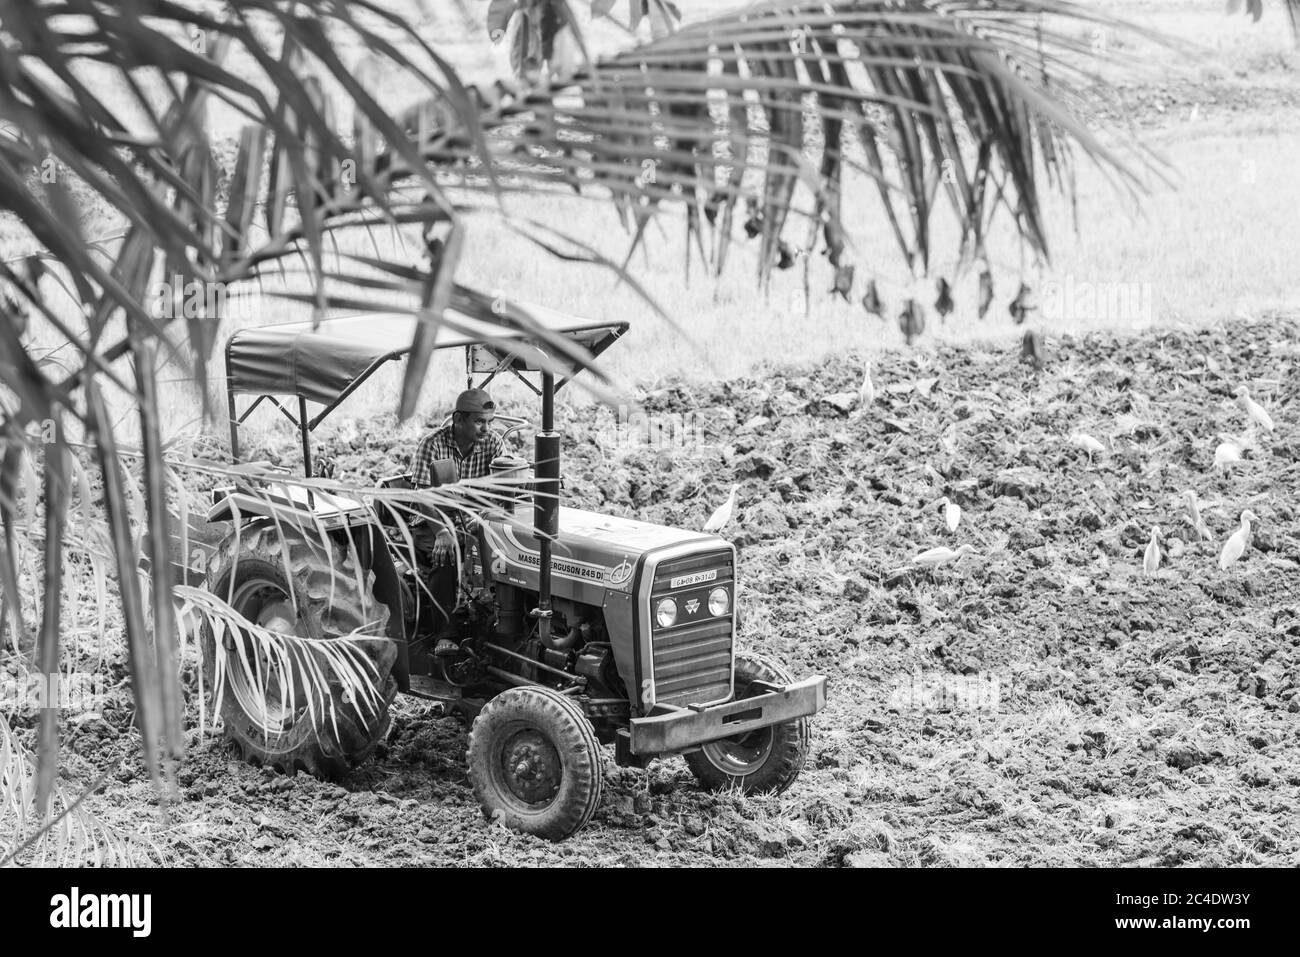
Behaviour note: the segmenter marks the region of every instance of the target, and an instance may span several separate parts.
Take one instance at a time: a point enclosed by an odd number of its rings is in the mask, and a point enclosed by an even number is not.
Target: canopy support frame
[[[374,360],[313,417],[309,418],[307,412],[307,398],[297,393],[288,393],[298,397],[299,413],[297,417],[271,393],[260,393],[241,414],[239,410],[231,372],[232,349],[236,336],[227,338],[225,349],[226,383],[232,461],[240,462],[239,428],[263,401],[271,401],[300,433],[306,478],[311,476],[312,466],[310,434],[319,424],[387,362],[403,357],[408,350],[391,352]],[[483,388],[502,371],[508,369],[535,394],[552,402],[556,393],[576,375],[576,370],[556,381],[550,373],[542,372],[542,388],[532,383],[521,371],[512,367],[517,358],[508,354],[500,357],[497,366],[476,387]],[[594,360],[626,332],[628,327],[626,322],[610,324],[608,333],[586,348]],[[466,346],[467,386],[474,387],[470,350],[473,346]]]

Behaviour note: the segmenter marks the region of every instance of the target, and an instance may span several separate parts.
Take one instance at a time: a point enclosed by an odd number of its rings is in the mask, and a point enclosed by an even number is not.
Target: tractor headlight
[[[728,612],[730,606],[728,593],[725,587],[718,587],[711,590],[708,600],[708,609],[711,615],[716,616],[722,616]]]
[[[660,601],[657,607],[656,613],[657,621],[660,627],[666,628],[672,626],[677,621],[677,603],[671,598],[665,598]]]

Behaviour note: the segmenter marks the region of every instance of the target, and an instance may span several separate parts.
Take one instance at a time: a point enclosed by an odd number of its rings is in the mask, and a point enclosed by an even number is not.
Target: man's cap
[[[466,413],[490,413],[495,411],[495,404],[490,396],[484,389],[469,389],[460,393],[455,404],[455,411]]]

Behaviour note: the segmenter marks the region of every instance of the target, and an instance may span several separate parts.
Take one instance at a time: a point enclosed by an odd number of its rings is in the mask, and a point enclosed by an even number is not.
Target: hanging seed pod
[[[841,260],[845,245],[844,232],[838,221],[834,218],[828,218],[824,225],[823,233],[826,245],[822,253],[828,257],[832,265],[838,269],[841,265]]]
[[[850,301],[850,296],[853,286],[855,270],[854,264],[840,266],[836,269],[833,288],[831,292],[842,297],[846,302]]]
[[[909,346],[925,331],[925,316],[920,304],[914,299],[908,299],[899,315],[899,325]]]
[[[868,282],[867,289],[861,301],[863,307],[867,313],[884,319],[884,307],[879,294],[876,281],[873,279]]]
[[[791,268],[795,262],[795,255],[794,251],[790,245],[784,241],[780,241],[778,245],[777,258],[776,265],[778,269],[785,270]]]
[[[726,198],[724,194],[721,190],[714,190],[709,195],[704,204],[703,210],[705,218],[710,225],[715,224],[718,213]]]
[[[954,305],[950,285],[945,278],[941,277],[937,281],[937,297],[934,306],[939,315],[943,319],[954,310]]]
[[[1033,296],[1032,290],[1026,283],[1022,282],[1016,296],[1008,306],[1008,311],[1016,325],[1022,324],[1027,319],[1030,312],[1037,308],[1037,303]]]
[[[979,295],[978,314],[979,319],[984,319],[992,303],[994,292],[992,275],[986,266],[981,272],[979,280],[980,291]]]

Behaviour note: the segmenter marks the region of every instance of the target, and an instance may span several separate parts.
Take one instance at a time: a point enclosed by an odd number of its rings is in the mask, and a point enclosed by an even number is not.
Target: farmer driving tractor
[[[795,780],[809,755],[809,717],[825,706],[825,677],[815,674],[797,681],[775,661],[739,649],[737,549],[717,535],[563,505],[561,433],[555,413],[555,394],[580,372],[575,355],[591,362],[626,333],[628,323],[583,319],[535,305],[510,303],[521,329],[502,326],[490,297],[459,286],[432,348],[465,348],[467,387],[512,373],[534,390],[541,402],[538,422],[507,419],[480,388],[460,393],[450,423],[421,439],[409,473],[379,478],[373,496],[353,497],[314,481],[311,432],[379,368],[411,355],[424,319],[404,313],[373,313],[241,329],[225,345],[231,458],[240,461],[240,426],[265,402],[292,421],[302,442],[303,480],[268,480],[236,471],[234,484],[216,489],[205,524],[226,526],[204,575],[210,595],[227,602],[253,629],[202,627],[203,662],[227,678],[210,685],[227,735],[250,761],[337,777],[374,754],[389,728],[389,706],[399,692],[431,701],[471,722],[465,762],[475,797],[488,817],[545,839],[564,840],[588,823],[600,804],[606,745],[619,766],[644,766],[652,759],[680,754],[702,787],[764,793],[784,790]],[[409,499],[389,492],[457,483],[476,482],[420,509],[426,521],[408,527]],[[308,653],[305,664],[272,662],[259,628]],[[532,429],[532,461],[500,454],[512,430]],[[312,660],[354,664],[319,676]],[[475,502],[488,504],[471,520],[451,517]],[[460,606],[458,571],[464,569],[470,597]],[[501,437],[489,431],[494,419],[510,426]]]
[[[424,436],[417,447],[412,466],[412,485],[418,489],[435,486],[434,462],[449,461],[454,463],[457,481],[489,477],[491,462],[504,451],[504,440],[490,428],[495,412],[495,404],[489,394],[481,389],[467,389],[458,396],[450,422]],[[459,645],[447,634],[456,597],[458,533],[464,530],[465,516],[461,513],[450,526],[425,508],[426,519],[411,530],[418,555],[428,558],[425,582],[435,602],[435,612],[440,618],[439,636],[434,654],[441,657],[453,657],[458,653]]]

